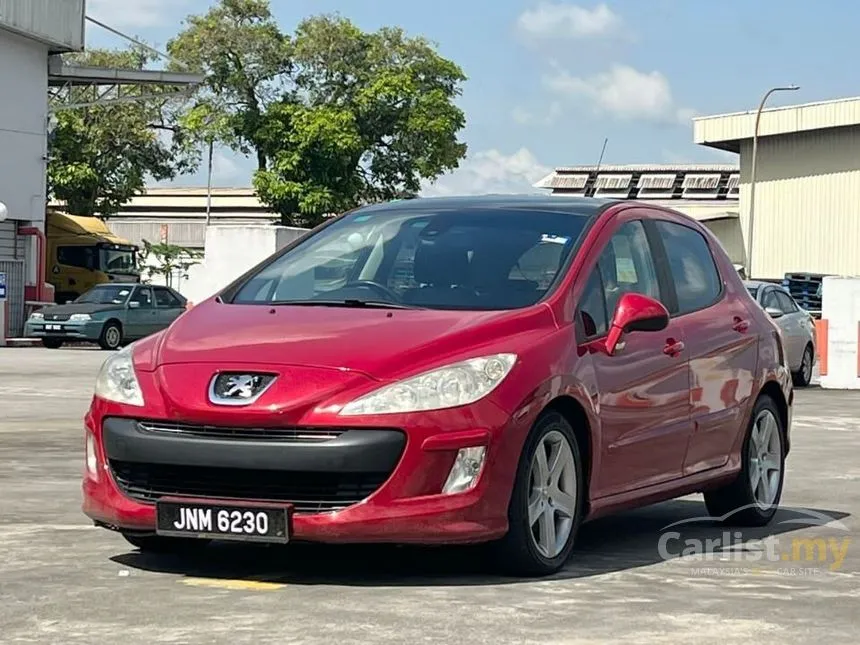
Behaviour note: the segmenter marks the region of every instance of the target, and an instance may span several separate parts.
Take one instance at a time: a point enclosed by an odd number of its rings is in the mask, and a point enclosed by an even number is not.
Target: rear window
[[[550,289],[572,255],[589,217],[561,212],[506,209],[466,209],[437,211],[412,208],[354,212],[311,236],[246,280],[231,299],[236,304],[334,304],[354,300],[419,308],[479,310],[514,309],[537,303]]]

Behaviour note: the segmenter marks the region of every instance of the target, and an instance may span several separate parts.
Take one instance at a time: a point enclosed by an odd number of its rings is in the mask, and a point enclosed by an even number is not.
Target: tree
[[[415,196],[423,183],[457,167],[467,148],[457,137],[466,123],[463,112],[455,103],[466,75],[457,65],[439,55],[428,40],[407,36],[401,28],[384,28],[368,34],[338,15],[315,16],[301,22],[292,38],[282,33],[270,13],[268,0],[221,0],[205,15],[190,18],[186,29],[168,45],[170,55],[207,74],[209,91],[190,112],[185,126],[206,130],[201,121],[220,123],[219,141],[239,152],[256,156],[257,168],[252,181],[260,199],[281,214],[285,224],[315,225],[326,213],[340,211],[363,203]]]
[[[167,44],[168,52],[172,58],[195,70],[206,74],[208,92],[201,93],[183,122],[202,140],[215,140],[244,155],[255,155],[259,169],[266,169],[268,160],[257,143],[255,135],[262,123],[268,106],[280,97],[288,84],[291,67],[291,45],[289,37],[282,33],[271,13],[268,0],[221,0],[204,15],[190,16],[185,29]]]
[[[121,206],[143,190],[148,179],[166,180],[195,169],[196,162],[174,121],[177,102],[175,97],[59,110],[48,142],[48,191],[50,196],[66,202],[68,212],[78,215],[97,215],[108,216],[117,212]],[[155,58],[145,49],[134,47],[126,50],[90,50],[86,53],[65,55],[65,63],[142,70]],[[92,100],[91,90],[72,88],[66,90],[63,99],[79,102]],[[125,94],[159,92],[157,87],[128,89]]]
[[[174,278],[183,279],[187,278],[190,267],[200,263],[203,256],[201,252],[178,245],[163,243],[154,244],[146,240],[142,240],[143,244],[140,259],[146,281],[151,281],[154,277],[158,276],[163,278],[167,286],[173,286]]]

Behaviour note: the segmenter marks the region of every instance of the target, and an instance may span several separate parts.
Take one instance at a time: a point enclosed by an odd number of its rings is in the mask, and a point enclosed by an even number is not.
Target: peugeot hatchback
[[[565,565],[581,522],[617,511],[702,491],[710,514],[739,525],[764,525],[774,516],[781,496],[793,397],[791,376],[779,329],[750,296],[717,240],[694,220],[672,210],[636,203],[546,196],[488,197],[415,199],[365,207],[335,218],[283,249],[161,331],[114,354],[102,366],[87,419],[83,511],[100,526],[120,532],[140,550],[177,551],[197,548],[209,540],[285,543],[294,542],[487,543],[505,571],[525,575],[550,574]]]

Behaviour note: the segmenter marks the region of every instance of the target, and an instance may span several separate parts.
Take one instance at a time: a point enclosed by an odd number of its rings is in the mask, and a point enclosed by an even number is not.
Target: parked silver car
[[[811,383],[816,352],[815,320],[809,312],[800,307],[787,290],[777,284],[759,281],[744,281],[745,286],[753,297],[775,321],[782,330],[788,359],[795,385],[803,387]]]

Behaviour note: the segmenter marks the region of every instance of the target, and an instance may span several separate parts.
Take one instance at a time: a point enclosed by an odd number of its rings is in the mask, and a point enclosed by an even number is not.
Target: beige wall
[[[756,212],[752,274],[758,278],[780,278],[787,272],[832,273],[860,275],[860,127],[834,129],[763,138],[759,140],[756,189]],[[748,226],[751,152],[752,142],[748,139],[741,146],[741,170],[740,203],[741,223],[745,239]]]

